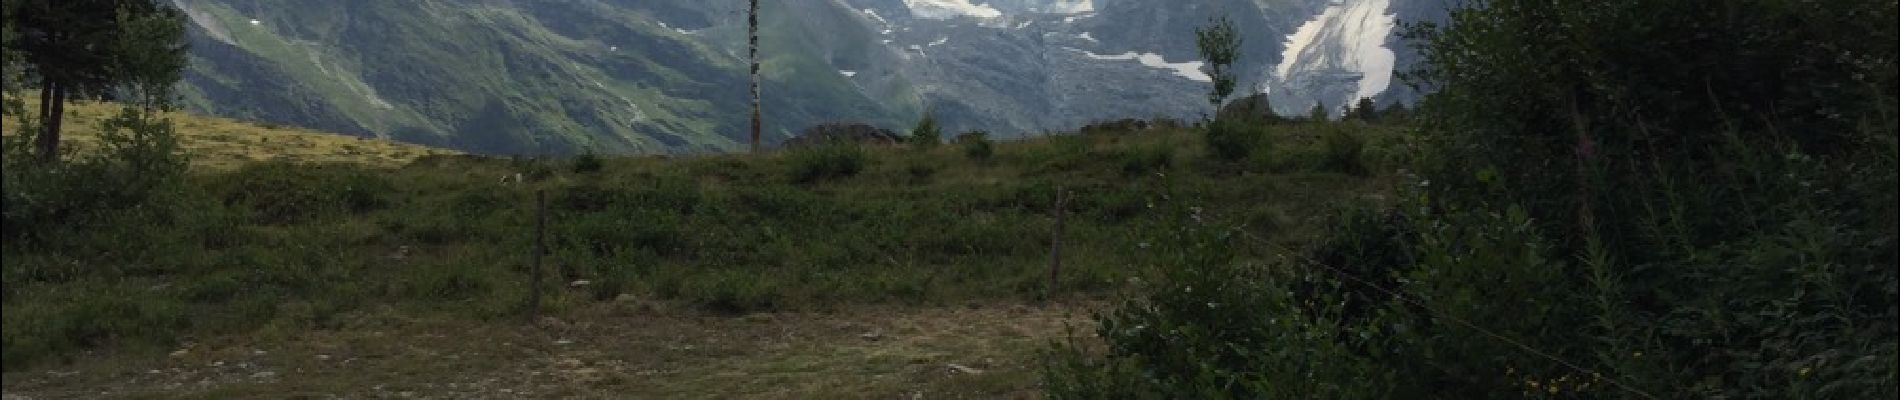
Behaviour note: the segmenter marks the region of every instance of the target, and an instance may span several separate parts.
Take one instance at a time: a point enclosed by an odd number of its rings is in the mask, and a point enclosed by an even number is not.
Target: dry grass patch
[[[285,160],[303,163],[351,163],[382,168],[403,166],[422,156],[461,154],[457,151],[404,143],[383,139],[363,138],[271,124],[234,120],[182,112],[175,112],[164,115],[175,122],[181,148],[196,169],[212,171],[228,171],[249,162],[272,160]],[[97,146],[96,134],[99,124],[117,113],[120,106],[112,103],[76,102],[67,105],[67,114],[63,123],[62,145],[82,152]],[[0,119],[0,129],[7,137],[19,134],[19,120],[11,115]],[[37,101],[29,100],[26,109],[35,109]]]

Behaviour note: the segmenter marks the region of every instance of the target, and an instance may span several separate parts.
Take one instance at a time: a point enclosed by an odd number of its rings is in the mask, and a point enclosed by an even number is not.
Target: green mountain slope
[[[526,0],[514,1],[440,0],[409,1],[175,0],[192,17],[193,65],[183,91],[189,106],[218,115],[285,122],[358,135],[382,137],[484,153],[669,152],[710,152],[740,148],[745,140],[748,104],[740,15],[732,5],[666,2]],[[915,99],[871,99],[830,69],[827,57],[859,57],[870,49],[827,49],[818,38],[862,33],[847,30],[856,24],[818,24],[790,17],[782,2],[771,2],[764,22],[767,66],[767,141],[775,141],[813,123],[842,119],[894,123],[916,113]],[[903,83],[893,81],[883,92],[903,93]]]

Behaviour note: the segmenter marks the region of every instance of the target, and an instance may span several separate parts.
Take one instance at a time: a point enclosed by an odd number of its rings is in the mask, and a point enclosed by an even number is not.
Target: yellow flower
[[[1797,375],[1800,377],[1805,377],[1809,375],[1811,371],[1811,367],[1806,367],[1804,366],[1797,371]]]

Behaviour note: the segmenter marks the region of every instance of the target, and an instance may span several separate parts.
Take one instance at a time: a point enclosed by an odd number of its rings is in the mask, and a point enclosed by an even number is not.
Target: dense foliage
[[[1183,224],[1207,234],[1186,244],[1172,278],[1100,317],[1107,349],[1091,350],[1082,343],[1059,347],[1047,374],[1054,398],[1226,398],[1889,398],[1900,392],[1900,262],[1896,255],[1896,53],[1895,3],[1873,1],[1829,2],[1527,1],[1493,0],[1457,10],[1445,26],[1423,26],[1411,32],[1428,57],[1417,83],[1434,90],[1417,115],[1422,142],[1412,160],[1417,174],[1396,209],[1343,212],[1319,245],[1287,252],[1300,256],[1270,265],[1218,257],[1225,248],[1263,246],[1218,222]]]

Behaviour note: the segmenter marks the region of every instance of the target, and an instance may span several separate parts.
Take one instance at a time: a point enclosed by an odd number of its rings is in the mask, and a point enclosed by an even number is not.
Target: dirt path
[[[473,322],[373,318],[339,330],[265,334],[188,345],[169,354],[85,356],[71,364],[6,374],[4,400],[70,398],[904,398],[1037,398],[1037,353],[1072,324],[1086,335],[1087,309],[1072,303],[1055,305],[989,304],[949,307],[856,306],[829,313],[767,313],[728,317],[696,311],[669,311],[667,306],[625,299],[567,313],[564,319],[543,318],[541,329],[510,321]]]

